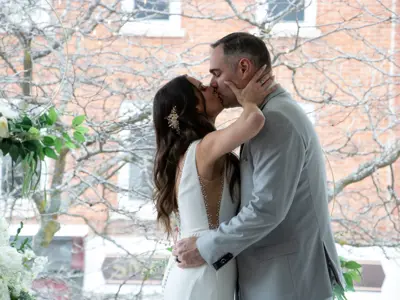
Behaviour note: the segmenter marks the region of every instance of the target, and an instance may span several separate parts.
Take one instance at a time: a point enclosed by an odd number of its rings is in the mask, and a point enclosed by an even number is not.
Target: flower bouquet
[[[22,189],[22,194],[25,198],[30,192],[35,191],[37,186],[40,181],[41,165],[45,158],[48,157],[57,160],[63,148],[76,149],[86,140],[85,135],[89,129],[81,125],[85,120],[85,115],[76,116],[72,121],[72,126],[67,129],[57,122],[58,115],[54,107],[52,107],[35,117],[30,116],[24,113],[13,117],[4,117],[0,111],[0,150],[4,156],[10,155],[13,165],[22,164],[24,175],[24,179]]]
[[[48,258],[36,256],[31,249],[27,239],[25,239],[18,247],[17,245],[18,237],[23,225],[19,228],[15,237],[10,244],[10,237],[8,233],[8,225],[6,221],[3,217],[0,217],[0,300],[31,300],[35,299],[31,291],[32,282],[44,268]]]

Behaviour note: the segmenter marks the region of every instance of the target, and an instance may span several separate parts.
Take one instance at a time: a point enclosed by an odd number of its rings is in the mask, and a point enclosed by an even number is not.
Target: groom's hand
[[[197,237],[189,237],[191,238],[186,238],[179,241],[175,244],[172,254],[177,258],[177,263],[178,267],[184,268],[188,268],[197,267],[205,264],[205,262],[196,246]]]

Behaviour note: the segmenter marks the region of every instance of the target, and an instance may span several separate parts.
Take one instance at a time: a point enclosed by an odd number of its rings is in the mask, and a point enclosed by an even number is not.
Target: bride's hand
[[[247,103],[250,103],[258,105],[270,94],[276,90],[277,86],[274,81],[275,76],[272,75],[272,70],[265,72],[266,66],[265,65],[259,69],[244,89],[238,89],[234,83],[229,81],[225,82],[235,95],[238,101],[242,106]]]

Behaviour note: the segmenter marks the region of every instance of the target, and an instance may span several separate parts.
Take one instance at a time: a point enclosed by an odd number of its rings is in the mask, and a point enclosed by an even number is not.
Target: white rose
[[[9,136],[8,122],[7,119],[3,116],[1,117],[0,118],[0,138],[9,138],[10,134]]]

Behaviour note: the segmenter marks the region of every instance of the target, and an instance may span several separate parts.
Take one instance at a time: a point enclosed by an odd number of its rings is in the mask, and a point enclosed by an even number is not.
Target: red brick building
[[[180,74],[190,74],[209,82],[208,63],[209,44],[231,32],[244,31],[262,36],[271,52],[277,81],[291,93],[307,112],[315,125],[327,155],[328,178],[336,182],[331,188],[339,188],[354,180],[353,184],[346,186],[331,204],[333,223],[338,233],[338,239],[368,245],[374,240],[372,233],[381,244],[385,241],[399,241],[399,229],[394,228],[399,216],[398,211],[400,188],[399,183],[400,159],[392,165],[393,177],[388,167],[377,170],[374,176],[360,181],[350,175],[363,164],[387,158],[382,154],[389,150],[389,145],[399,145],[400,128],[399,123],[400,90],[399,86],[400,4],[393,0],[339,1],[292,1],[298,4],[298,10],[289,12],[285,1],[278,1],[273,5],[256,5],[255,1],[236,0],[230,6],[228,2],[203,0],[199,1],[177,0],[163,1],[123,0],[115,7],[126,16],[120,29],[121,19],[107,14],[90,15],[90,19],[103,20],[93,29],[86,32],[83,21],[69,41],[68,51],[72,57],[81,53],[100,53],[89,60],[75,58],[74,74],[83,78],[90,72],[98,74],[105,84],[115,89],[127,89],[125,94],[110,94],[96,101],[88,101],[85,93],[102,94],[95,85],[80,86],[72,105],[81,112],[83,106],[89,118],[97,120],[117,118],[128,113],[138,113],[136,106],[150,100],[155,90],[166,80]],[[132,224],[118,209],[139,213],[142,222],[153,222],[152,206],[127,193],[116,193],[103,186],[84,194],[83,201],[95,203],[89,206],[78,201],[68,208],[68,215],[61,215],[62,229],[56,236],[67,236],[70,241],[86,234],[90,236],[79,255],[69,259],[74,268],[85,275],[80,283],[86,292],[116,291],[120,283],[128,278],[136,262],[129,260],[117,264],[114,258],[125,254],[120,244],[133,253],[154,245],[143,238],[144,231]],[[130,164],[123,167],[113,176],[111,181],[126,189],[142,188],[149,177],[145,167]],[[219,126],[224,126],[240,114],[240,109],[232,109],[222,113],[218,120]],[[63,19],[66,24],[72,24],[91,8],[89,3]],[[115,66],[105,76],[102,68],[96,69],[93,64]],[[54,4],[61,17],[66,7],[61,1]],[[115,279],[105,266],[105,262],[115,262],[111,267],[117,274]],[[139,279],[133,285],[123,286],[124,294],[137,288]],[[111,239],[105,240],[93,234],[93,229],[103,232]],[[368,286],[380,290],[382,283],[379,278]],[[162,13],[141,12],[141,8],[155,9]],[[97,192],[102,194],[107,203],[98,200]],[[132,133],[126,130],[120,133],[126,138]],[[133,20],[127,16],[138,9]],[[111,6],[115,1],[104,1]],[[84,226],[89,221],[91,229]],[[134,58],[127,60],[124,55]],[[265,22],[267,26],[258,25]]]

